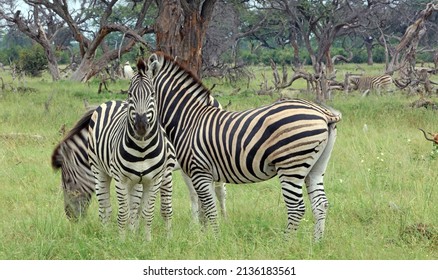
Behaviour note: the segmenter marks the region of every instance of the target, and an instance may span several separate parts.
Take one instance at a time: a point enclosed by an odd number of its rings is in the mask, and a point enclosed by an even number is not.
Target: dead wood
[[[435,103],[431,101],[424,98],[421,98],[411,103],[410,106],[412,108],[423,108],[435,110],[438,110],[438,105]]]

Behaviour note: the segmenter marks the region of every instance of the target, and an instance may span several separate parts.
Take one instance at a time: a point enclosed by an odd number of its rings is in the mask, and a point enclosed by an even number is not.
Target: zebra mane
[[[62,157],[63,159],[62,151],[62,147],[64,143],[71,139],[76,135],[80,133],[83,129],[88,129],[88,126],[91,119],[91,117],[95,110],[95,108],[92,108],[87,111],[75,125],[68,133],[60,142],[55,148],[52,154],[51,161],[52,168],[56,170],[62,167]]]
[[[175,66],[177,67],[189,75],[191,79],[192,79],[201,86],[202,86],[203,90],[203,91],[206,95],[207,100],[210,100],[210,96],[212,96],[210,89],[207,88],[203,83],[192,71],[185,66],[178,62],[178,57],[172,57],[172,56],[161,51],[156,51],[155,53],[158,57],[162,57],[166,63],[166,64],[170,64]]]

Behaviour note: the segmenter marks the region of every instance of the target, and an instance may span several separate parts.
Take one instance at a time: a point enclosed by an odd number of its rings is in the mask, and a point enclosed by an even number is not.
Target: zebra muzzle
[[[140,114],[136,113],[135,115],[134,126],[135,132],[139,137],[143,137],[146,135],[149,125],[147,120],[146,113],[142,114]]]

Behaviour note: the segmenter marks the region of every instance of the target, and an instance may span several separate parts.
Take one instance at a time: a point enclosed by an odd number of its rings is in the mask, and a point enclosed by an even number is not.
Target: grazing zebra
[[[128,92],[128,102],[110,101],[101,105],[94,111],[89,124],[88,155],[91,169],[94,175],[96,196],[99,206],[99,217],[104,224],[108,222],[111,213],[110,190],[111,177],[115,181],[116,193],[118,204],[118,214],[117,221],[122,234],[128,222],[131,229],[135,229],[137,225],[140,205],[144,206],[142,212],[146,222],[146,239],[151,240],[151,224],[153,219],[155,202],[157,192],[161,188],[162,211],[169,234],[172,212],[171,198],[172,192],[172,172],[176,165],[175,152],[159,122],[150,73],[147,70],[147,66],[142,59],[137,64],[138,72],[132,77]]]
[[[149,59],[149,68],[152,72],[160,121],[175,148],[179,164],[185,173],[191,178],[202,205],[207,220],[212,226],[214,230],[218,231],[216,206],[210,187],[213,181],[238,184],[264,181],[277,175],[280,179],[282,192],[288,215],[287,232],[297,229],[305,211],[302,186],[305,182],[315,220],[314,237],[317,241],[323,236],[328,202],[324,191],[323,178],[336,138],[336,124],[341,118],[340,114],[311,102],[297,99],[277,102],[262,107],[241,112],[229,112],[213,106],[209,103],[210,91],[188,71],[179,66],[174,60],[160,53],[155,53]]]
[[[88,207],[95,192],[95,185],[94,176],[89,165],[88,152],[88,127],[91,116],[96,108],[87,111],[83,116],[66,136],[55,148],[52,154],[52,167],[56,170],[61,168],[61,185],[63,190],[64,202],[64,207],[66,215],[70,220],[76,221],[82,216],[86,214]],[[199,210],[198,197],[191,181],[189,177],[182,172],[181,174],[189,190],[191,202],[191,208],[193,219],[196,223],[199,219]],[[224,183],[215,183],[215,192],[220,204],[222,216],[226,217],[226,189]],[[213,106],[220,106],[215,99]],[[179,169],[178,165],[175,170]]]
[[[369,91],[373,90],[377,90],[380,95],[380,89],[389,87],[393,82],[391,75],[384,74],[383,75],[373,76],[351,76],[350,75],[349,80],[353,85],[353,90],[359,90],[363,92],[364,92],[364,96],[368,94]]]
[[[61,185],[63,190],[64,202],[64,209],[67,217],[72,220],[77,221],[81,216],[85,215],[95,190],[95,186],[94,177],[89,165],[88,152],[88,128],[89,120],[95,109],[91,109],[80,119],[74,127],[55,148],[52,154],[52,167],[55,169],[61,169]]]

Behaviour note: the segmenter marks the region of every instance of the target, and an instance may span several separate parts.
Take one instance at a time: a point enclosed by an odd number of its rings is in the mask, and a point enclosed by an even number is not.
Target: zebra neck
[[[168,136],[173,142],[176,138],[176,132],[180,138],[180,134],[185,135],[189,129],[200,119],[203,113],[211,108],[218,109],[213,106],[210,100],[210,92],[202,84],[194,79],[186,73],[175,73],[171,69],[159,75],[155,80],[155,86],[157,94],[157,105],[159,109],[160,117],[160,121]],[[181,68],[179,71],[183,71]]]
[[[128,120],[128,125],[126,130],[125,131],[123,139],[124,143],[124,146],[138,150],[139,149],[145,148],[151,145],[151,142],[156,142],[156,135],[158,134],[158,130],[159,126],[157,122],[154,122],[147,134],[143,138],[139,139],[135,134],[133,124],[131,124]]]

